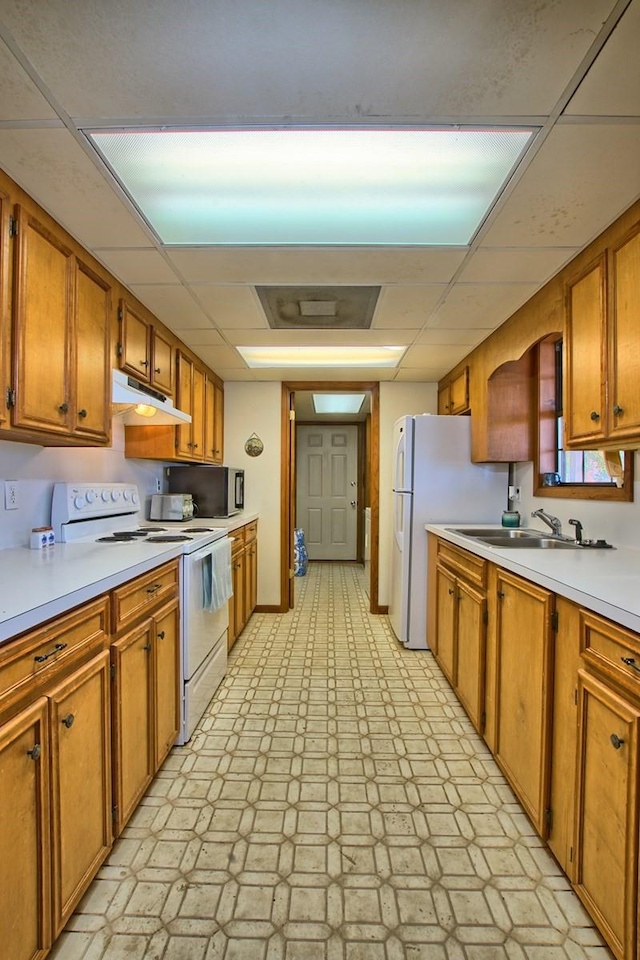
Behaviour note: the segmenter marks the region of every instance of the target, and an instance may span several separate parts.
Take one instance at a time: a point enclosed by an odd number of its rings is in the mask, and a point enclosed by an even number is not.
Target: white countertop
[[[634,631],[640,633],[640,550],[628,547],[609,549],[586,548],[571,550],[516,550],[487,545],[452,532],[449,528],[491,527],[491,524],[427,524],[425,529],[474,554],[484,558]],[[496,524],[496,531],[504,529]]]
[[[41,551],[22,547],[0,550],[0,643],[7,640],[158,566],[181,555],[182,544],[161,543],[153,544],[145,540],[123,543],[98,543],[84,540],[76,543],[58,543]],[[206,525],[225,529],[232,536],[233,530],[258,518],[258,513],[245,513],[224,519],[199,518],[191,523],[195,526]]]

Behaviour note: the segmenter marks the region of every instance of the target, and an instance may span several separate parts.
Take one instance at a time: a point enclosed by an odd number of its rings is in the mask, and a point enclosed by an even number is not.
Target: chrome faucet
[[[537,510],[532,512],[531,516],[539,518],[551,528],[555,536],[562,536],[562,525],[560,519],[552,515],[548,514],[542,509]]]

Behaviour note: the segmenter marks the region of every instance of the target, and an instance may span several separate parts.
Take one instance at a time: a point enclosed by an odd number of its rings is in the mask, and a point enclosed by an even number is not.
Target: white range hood
[[[191,416],[175,408],[170,398],[121,371],[114,369],[112,383],[112,403],[116,408],[113,413],[121,418],[125,425],[135,425],[154,426],[188,424],[192,420]]]

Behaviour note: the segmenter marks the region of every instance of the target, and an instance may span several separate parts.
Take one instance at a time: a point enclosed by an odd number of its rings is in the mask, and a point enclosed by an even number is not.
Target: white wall
[[[258,543],[258,605],[280,605],[280,585],[281,535],[280,531],[281,487],[281,382],[246,383],[226,381],[225,386],[224,465],[243,468],[245,472],[245,509],[259,512]],[[264,452],[258,457],[249,457],[244,450],[245,442],[255,432],[264,443]]]
[[[389,580],[390,576],[389,561],[391,549],[392,525],[391,505],[392,501],[392,428],[395,421],[406,414],[437,413],[437,383],[404,382],[380,383],[380,466],[379,489],[379,565],[378,600],[380,605],[387,605],[389,601]]]
[[[640,547],[640,454],[635,452],[635,468],[634,503],[603,502],[584,500],[567,500],[558,498],[533,496],[533,480],[534,472],[532,463],[521,463],[516,465],[515,481],[521,488],[521,503],[513,506],[520,511],[523,525],[529,525],[546,529],[545,524],[538,519],[531,519],[531,512],[540,508],[561,519],[563,526],[563,533],[574,537],[575,529],[567,524],[570,518],[578,519],[584,526],[584,538],[595,539],[603,538],[612,543],[632,547]]]
[[[115,419],[113,426],[113,446],[107,449],[91,448],[57,448],[0,440],[0,548],[27,546],[32,526],[41,526],[50,523],[51,501],[54,481],[86,482],[103,481],[136,483],[145,504],[145,516],[148,516],[148,499],[156,489],[156,478],[162,479],[164,465],[153,461],[127,460],[124,456],[124,428],[121,420]],[[5,511],[4,479],[18,480],[19,509]]]

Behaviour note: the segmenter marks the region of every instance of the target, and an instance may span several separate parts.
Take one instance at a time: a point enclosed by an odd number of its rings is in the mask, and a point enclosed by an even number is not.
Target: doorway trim
[[[339,381],[293,381],[282,383],[281,428],[282,432],[281,461],[282,492],[281,497],[281,609],[284,613],[294,606],[293,559],[293,536],[295,509],[295,420],[290,413],[294,410],[295,391],[315,391],[370,392],[371,398],[370,474],[371,544],[370,609],[372,613],[385,612],[378,605],[379,537],[379,425],[380,421],[379,398],[379,382]]]

